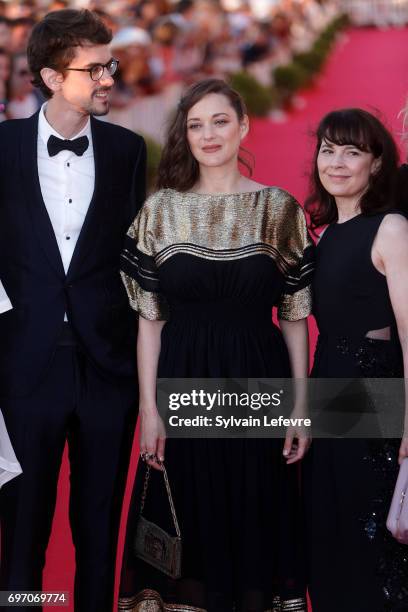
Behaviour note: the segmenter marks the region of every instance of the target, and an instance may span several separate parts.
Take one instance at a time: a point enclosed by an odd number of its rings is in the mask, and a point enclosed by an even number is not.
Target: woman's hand
[[[395,539],[401,544],[408,545],[408,530],[403,531],[399,530],[398,530],[395,536]]]
[[[166,434],[164,423],[158,413],[157,408],[140,411],[140,453],[142,458],[152,467],[158,470],[162,469],[160,464],[164,461]]]
[[[406,523],[406,520],[399,520],[397,526],[397,533],[393,534],[395,538],[399,543],[403,544],[408,545],[408,531]],[[408,457],[408,435],[404,433],[404,435],[401,441],[398,460],[400,465],[404,459]]]
[[[302,459],[305,455],[311,443],[311,437],[306,434],[303,428],[291,427],[287,429],[283,451],[283,454],[286,459],[287,465],[292,464]]]
[[[156,469],[161,470],[159,462],[164,460],[164,454],[166,434],[164,424],[157,411],[156,398],[157,368],[161,345],[161,332],[165,322],[157,320],[149,320],[139,317],[137,347],[139,390],[140,440],[140,451],[142,458],[146,460],[149,465]]]
[[[307,397],[308,359],[309,349],[307,320],[306,318],[295,321],[280,320],[280,325],[283,336],[288,349],[291,367],[295,403],[290,417],[304,419],[307,415]],[[283,452],[287,464],[291,464],[296,462],[303,458],[311,443],[310,429],[300,426],[291,426],[287,430]]]
[[[398,460],[400,465],[404,459],[408,457],[408,435],[404,434],[404,437],[402,438],[400,447]]]

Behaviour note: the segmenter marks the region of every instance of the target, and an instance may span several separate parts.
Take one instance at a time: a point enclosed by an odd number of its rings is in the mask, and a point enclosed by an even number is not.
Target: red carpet
[[[252,132],[245,145],[256,155],[256,168],[254,178],[266,184],[282,186],[302,201],[307,189],[306,175],[310,166],[311,142],[309,134],[323,114],[333,109],[348,106],[359,106],[371,111],[378,110],[396,136],[401,132],[402,122],[397,116],[405,101],[408,91],[408,29],[383,31],[371,30],[351,31],[339,43],[318,83],[309,91],[301,95],[306,103],[303,109],[292,112],[285,123],[277,124],[258,119],[252,121]],[[47,556],[44,589],[52,591],[61,590],[72,592],[74,557],[67,516],[68,480],[68,468],[65,460],[62,470],[59,487],[59,494],[52,537]],[[137,457],[134,451],[130,474],[134,473]],[[125,501],[125,507],[129,502],[130,482]],[[123,545],[123,531],[122,527],[119,548]],[[64,610],[68,608],[53,608]]]

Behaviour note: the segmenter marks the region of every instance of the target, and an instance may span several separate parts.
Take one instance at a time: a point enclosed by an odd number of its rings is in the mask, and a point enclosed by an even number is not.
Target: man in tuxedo
[[[109,96],[117,63],[110,51],[111,33],[93,13],[68,9],[50,13],[34,28],[29,42],[28,58],[34,81],[48,100],[32,118],[5,122],[0,127],[0,277],[14,308],[0,318],[0,403],[14,448],[24,473],[3,489],[1,501],[1,555],[0,590],[41,590],[43,569],[55,506],[58,476],[65,444],[68,440],[71,478],[70,521],[76,552],[75,611],[111,612],[112,607],[115,555],[120,512],[136,414],[135,322],[119,275],[119,257],[126,231],[145,197],[145,144],[141,137],[125,129],[96,119],[109,111]]]

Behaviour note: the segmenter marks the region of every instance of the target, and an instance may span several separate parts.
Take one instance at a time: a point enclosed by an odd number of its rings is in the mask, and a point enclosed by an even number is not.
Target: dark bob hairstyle
[[[396,145],[390,133],[376,117],[367,111],[357,108],[351,108],[332,111],[324,117],[317,128],[316,137],[316,147],[313,160],[313,168],[310,179],[310,190],[305,205],[305,210],[310,214],[312,230],[338,220],[338,214],[335,199],[323,186],[320,180],[317,165],[317,160],[322,141],[338,145],[352,145],[362,151],[371,152],[375,158],[381,160],[381,165],[377,172],[371,175],[369,183],[359,203],[362,213],[368,215],[385,211],[393,207],[398,168],[398,154]]]
[[[197,182],[199,178],[199,165],[191,152],[187,138],[187,118],[189,110],[204,97],[209,94],[222,94],[228,99],[238,118],[241,123],[246,113],[246,107],[240,95],[223,80],[211,78],[200,81],[190,86],[182,98],[169,127],[167,138],[163,150],[158,170],[157,189],[171,188],[181,192],[189,191]],[[252,174],[252,165],[240,155],[238,159],[247,169],[250,175]],[[241,152],[246,150],[241,147]]]

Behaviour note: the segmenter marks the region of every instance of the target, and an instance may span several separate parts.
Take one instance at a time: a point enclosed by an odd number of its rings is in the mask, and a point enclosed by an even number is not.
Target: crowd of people
[[[178,97],[182,87],[209,75],[224,77],[243,69],[253,72],[261,82],[270,83],[273,67],[288,62],[294,52],[300,52],[309,48],[318,34],[338,12],[338,2],[334,0],[252,0],[248,2],[240,0],[179,0],[175,3],[168,0],[110,0],[106,2],[95,0],[88,7],[94,9],[113,32],[112,50],[119,63],[115,90],[112,100],[113,115],[110,119],[121,121],[121,111],[130,108],[135,101],[148,96],[170,96],[172,105],[172,90]],[[43,101],[33,89],[25,55],[27,40],[36,21],[48,11],[56,10],[75,4],[65,0],[42,3],[31,0],[22,3],[2,0],[0,4],[0,99],[2,118],[22,118],[31,115]],[[125,120],[126,125],[137,130],[140,126],[129,125],[129,119]]]
[[[225,78],[242,70],[249,72],[263,85],[271,85],[273,80],[273,68],[288,63],[293,54],[309,50],[317,36],[338,13],[346,11],[357,25],[402,25],[408,21],[408,1],[391,2],[360,0],[137,0],[92,0],[88,3],[71,0],[56,0],[49,2],[30,0],[23,2],[0,0],[0,119],[29,117],[44,101],[33,87],[26,57],[27,41],[35,23],[47,12],[81,4],[95,10],[113,32],[112,48],[119,65],[109,120],[134,130],[143,132],[159,141],[163,139],[163,126],[156,123],[154,116],[167,116],[186,85],[209,76]]]

